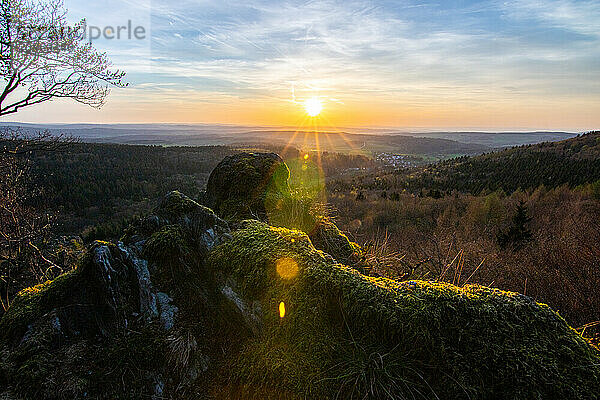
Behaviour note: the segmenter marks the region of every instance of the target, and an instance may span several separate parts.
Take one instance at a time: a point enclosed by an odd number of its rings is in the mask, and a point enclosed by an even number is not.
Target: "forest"
[[[125,228],[137,218],[153,208],[160,197],[171,190],[178,190],[200,201],[210,172],[226,156],[247,149],[282,153],[291,170],[290,186],[314,203],[356,241],[366,247],[372,260],[377,262],[376,273],[391,278],[441,280],[458,284],[477,283],[526,294],[557,309],[572,324],[591,336],[595,336],[594,322],[600,320],[600,296],[597,292],[598,282],[600,199],[600,133],[592,132],[564,141],[522,146],[472,157],[461,157],[419,167],[393,168],[366,157],[337,153],[302,152],[294,148],[271,147],[179,146],[172,147],[69,142],[57,151],[32,153],[28,161],[32,176],[30,184],[39,190],[28,200],[33,208],[49,204],[50,229],[42,243],[57,260],[75,256],[84,244],[97,239],[118,239]],[[13,295],[27,282],[35,282],[36,277],[14,277],[11,288],[2,291]],[[302,167],[305,153],[310,159],[309,168]],[[43,279],[53,276],[42,274]]]
[[[328,201],[333,207],[338,225],[360,243],[366,243],[373,255],[384,256],[380,268],[383,275],[406,279],[440,279],[460,285],[476,283],[524,293],[558,310],[574,325],[593,337],[598,330],[593,328],[600,319],[599,271],[600,247],[600,133],[591,132],[572,139],[517,147],[474,157],[462,157],[419,168],[384,171],[354,175],[350,178],[332,179],[327,183]]]
[[[441,192],[448,194],[454,190],[464,193],[477,194],[501,190],[509,194],[519,189],[527,189],[542,186],[549,188],[564,185],[571,187],[596,182],[600,176],[600,138],[597,132],[590,132],[571,139],[555,142],[545,142],[534,145],[524,145],[476,156],[464,156],[441,161],[427,166],[409,169],[379,170],[360,177],[358,188],[372,190],[383,190],[391,194],[404,191],[415,194],[439,196]],[[349,187],[353,182],[342,181],[332,183],[336,187]]]

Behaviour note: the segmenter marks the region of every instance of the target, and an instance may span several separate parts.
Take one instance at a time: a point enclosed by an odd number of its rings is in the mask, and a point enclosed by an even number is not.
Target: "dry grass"
[[[189,331],[179,331],[167,336],[166,340],[169,351],[168,352],[168,361],[173,367],[184,370],[189,366],[191,355],[197,350],[198,344],[193,334]]]
[[[496,192],[486,196],[454,195],[439,199],[414,197],[407,194],[401,195],[400,202],[383,199],[375,193],[368,194],[366,201],[356,201],[352,193],[331,195],[330,200],[338,210],[338,223],[343,230],[351,231],[357,242],[365,244],[370,261],[381,275],[405,279],[440,280],[462,286],[468,283],[475,283],[523,293],[558,310],[572,325],[585,327],[589,323],[600,320],[600,243],[597,239],[600,235],[600,202],[589,192],[562,187],[549,191],[542,188],[528,192],[517,192],[509,196]],[[507,226],[519,200],[525,200],[532,220],[529,226],[535,240],[520,251],[501,250],[496,242],[497,233]],[[594,323],[583,330],[586,336],[596,335],[600,330],[600,325]]]

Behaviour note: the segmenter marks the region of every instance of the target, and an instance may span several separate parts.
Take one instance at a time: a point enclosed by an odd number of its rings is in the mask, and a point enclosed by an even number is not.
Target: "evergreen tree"
[[[530,230],[525,226],[531,221],[531,217],[528,214],[527,207],[522,199],[517,206],[516,212],[512,219],[512,224],[506,232],[501,232],[498,237],[498,242],[501,248],[511,248],[515,251],[521,249],[524,245],[533,240],[533,236]]]

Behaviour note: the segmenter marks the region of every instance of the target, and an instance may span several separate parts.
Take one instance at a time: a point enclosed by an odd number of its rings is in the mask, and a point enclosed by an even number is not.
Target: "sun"
[[[323,108],[323,107],[322,103],[320,99],[316,97],[314,97],[307,99],[304,103],[304,107],[306,112],[310,117],[314,117],[318,115],[319,115]]]

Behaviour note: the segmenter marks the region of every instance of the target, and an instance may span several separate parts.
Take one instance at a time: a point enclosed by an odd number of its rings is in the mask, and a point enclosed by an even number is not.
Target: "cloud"
[[[157,2],[67,0],[67,5],[83,17],[87,13],[102,16],[101,20],[117,21],[130,15],[148,22],[152,40],[145,46],[122,42],[100,43],[119,67],[124,66],[133,82],[131,90],[143,92],[145,101],[164,101],[164,96],[175,97],[178,91],[186,101],[220,102],[232,99],[292,99],[291,86],[298,100],[317,94],[342,102],[402,102],[418,107],[455,101],[465,103],[524,103],[551,96],[567,101],[574,97],[600,98],[600,38],[600,5],[597,1],[535,0],[460,2],[373,1],[349,0],[296,1],[168,0]]]
[[[517,0],[503,3],[503,9],[510,16],[514,18],[541,22],[553,27],[596,37],[600,37],[600,3],[595,0],[546,0],[542,1],[538,0]]]

